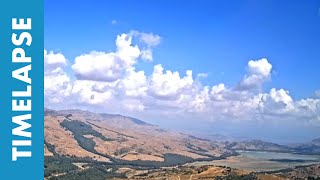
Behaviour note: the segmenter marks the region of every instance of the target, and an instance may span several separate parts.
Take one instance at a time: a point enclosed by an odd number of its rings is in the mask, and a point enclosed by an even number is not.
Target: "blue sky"
[[[150,33],[161,36],[161,42],[152,48],[152,62],[139,61],[134,63],[135,72],[143,71],[148,80],[152,75],[156,64],[161,64],[165,70],[178,71],[182,80],[188,70],[192,70],[194,80],[199,73],[207,73],[208,77],[201,79],[201,88],[193,84],[195,89],[202,89],[206,86],[210,88],[220,83],[224,84],[229,93],[238,93],[233,91],[239,83],[244,82],[246,77],[251,77],[249,61],[266,58],[272,66],[270,73],[262,80],[263,84],[258,91],[262,93],[269,93],[272,88],[289,91],[294,103],[295,112],[302,112],[306,103],[300,99],[315,98],[306,106],[311,110],[306,112],[306,117],[294,117],[294,121],[302,118],[303,122],[293,123],[292,129],[298,129],[299,123],[306,124],[311,113],[316,119],[320,120],[320,104],[315,97],[315,92],[320,89],[320,1],[315,0],[303,1],[250,0],[242,1],[153,1],[143,0],[139,1],[107,1],[103,0],[83,1],[53,1],[45,0],[45,50],[61,53],[68,63],[64,63],[63,69],[71,80],[83,81],[84,75],[79,76],[79,66],[75,66],[75,59],[81,55],[87,54],[91,58],[90,52],[95,51],[110,53],[116,51],[117,47],[115,43],[119,34],[125,33],[129,34],[132,30],[144,33]],[[114,113],[128,114],[160,124],[159,120],[165,112],[132,113],[128,112],[115,110]],[[159,104],[150,104],[150,98],[142,100],[143,112],[154,107],[165,109],[169,103],[159,100]],[[310,125],[303,130],[301,140],[311,135],[316,137],[319,129],[314,125]],[[265,110],[263,115],[268,116],[272,114],[271,122],[284,116],[274,116],[280,112]],[[76,83],[71,81],[70,89],[74,89]],[[78,101],[71,106],[81,108]],[[288,120],[295,115],[286,113]],[[101,85],[96,82],[95,86],[110,86],[105,84]],[[278,124],[290,124],[290,120]],[[257,126],[263,127],[263,123],[259,122]],[[273,104],[265,101],[265,106]],[[86,76],[84,80],[92,80]],[[279,133],[279,137],[283,137],[283,133]],[[208,109],[215,109],[211,105]],[[271,96],[267,94],[266,100]],[[62,87],[67,88],[66,83]],[[185,112],[190,111],[182,108]],[[279,103],[273,106],[278,107]],[[195,95],[199,95],[201,90]],[[288,104],[285,108],[290,108]],[[274,125],[270,125],[271,130]],[[149,92],[151,88],[147,87]]]
[[[272,87],[280,87],[288,89],[293,97],[299,98],[311,96],[320,84],[320,55],[320,1],[235,1],[231,3],[227,1],[203,1],[199,3],[195,1],[178,1],[174,2],[168,1],[112,1],[97,0],[93,1],[79,1],[75,4],[71,1],[45,1],[45,48],[55,50],[62,51],[69,60],[80,54],[94,50],[106,51],[115,49],[114,42],[117,34],[135,29],[141,31],[158,33],[163,39],[161,44],[156,50],[154,56],[154,63],[160,63],[169,69],[184,71],[191,68],[196,72],[210,73],[207,81],[215,83],[224,82],[228,84],[234,84],[245,71],[244,67],[248,60],[266,57],[271,61],[274,67]],[[151,71],[153,67],[148,64],[138,67]],[[116,20],[118,24],[112,25],[112,20]],[[265,88],[271,88],[268,83]]]

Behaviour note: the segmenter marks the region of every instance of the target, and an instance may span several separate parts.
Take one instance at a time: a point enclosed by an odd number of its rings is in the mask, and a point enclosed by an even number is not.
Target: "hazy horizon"
[[[70,109],[75,108],[134,117],[167,128],[206,134],[221,134],[231,136],[265,140],[280,143],[303,142],[320,137],[320,77],[320,56],[319,52],[320,46],[320,29],[319,2],[315,1],[286,3],[274,1],[257,2],[247,1],[230,3],[226,2],[179,3],[175,2],[166,3],[162,2],[127,2],[126,6],[121,5],[122,1],[110,3],[100,0],[94,3],[78,2],[76,9],[73,2],[64,2],[62,7],[59,3],[47,1],[45,5],[45,41],[44,45],[45,83],[45,106],[54,109]],[[109,7],[107,11],[104,7]]]
[[[150,124],[159,126],[160,128],[167,129],[183,133],[186,133],[204,138],[209,138],[209,137],[214,139],[216,135],[226,136],[226,140],[233,139],[238,141],[245,140],[261,140],[281,144],[283,145],[295,143],[306,143],[318,138],[320,137],[316,127],[313,132],[311,131],[307,132],[305,136],[301,136],[299,133],[295,133],[296,135],[288,138],[288,130],[278,129],[271,131],[264,126],[257,128],[253,126],[248,126],[248,124],[244,124],[241,126],[238,124],[237,126],[233,125],[232,128],[230,125],[219,122],[203,122],[203,124],[194,124],[193,121],[183,122],[175,121],[171,122],[165,122],[157,120],[147,119],[140,118],[124,114],[112,114],[114,115],[118,115],[125,116],[133,118],[137,118],[145,122]],[[102,113],[111,114],[113,113],[96,111],[87,109],[76,108],[74,109],[51,109],[54,110],[76,110],[87,111],[95,113]],[[295,132],[299,132],[304,129],[297,127]],[[269,135],[265,135],[263,131],[268,131]],[[249,133],[246,131],[251,130]]]

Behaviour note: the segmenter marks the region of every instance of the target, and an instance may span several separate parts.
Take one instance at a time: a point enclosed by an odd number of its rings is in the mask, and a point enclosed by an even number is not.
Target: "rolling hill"
[[[320,143],[318,139],[306,144],[297,144],[288,146],[284,146],[258,140],[233,142],[202,138],[188,134],[176,132],[171,130],[163,129],[158,126],[150,124],[138,119],[120,115],[115,115],[103,113],[93,113],[88,111],[76,110],[66,110],[58,111],[45,109],[45,142],[44,146],[45,152],[45,179],[55,180],[56,179],[90,179],[94,180],[105,179],[126,179],[131,176],[134,179],[159,179],[164,178],[166,173],[172,178],[193,176],[199,178],[216,177],[240,177],[247,178],[258,177],[257,174],[240,170],[223,167],[213,167],[209,166],[197,167],[188,167],[183,165],[196,161],[208,161],[221,159],[231,156],[237,155],[236,150],[265,151],[307,153],[318,153]]]
[[[74,158],[85,158],[105,163],[110,163],[122,165],[127,164],[138,166],[151,166],[156,167],[182,164],[196,160],[209,160],[222,158],[233,154],[231,150],[226,150],[223,143],[219,143],[205,139],[198,138],[193,136],[163,129],[157,126],[149,124],[141,120],[120,115],[100,114],[77,110],[69,110],[57,111],[46,109],[45,112],[45,156],[50,157],[54,156]]]

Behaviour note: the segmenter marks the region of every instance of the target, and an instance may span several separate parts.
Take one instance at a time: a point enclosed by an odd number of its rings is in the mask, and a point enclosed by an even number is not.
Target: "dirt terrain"
[[[162,129],[157,126],[151,125],[139,120],[127,117],[115,115],[111,115],[97,114],[84,111],[73,110],[69,111],[47,111],[45,118],[45,138],[46,142],[54,146],[56,152],[60,155],[83,157],[88,157],[102,161],[109,162],[108,158],[102,157],[102,153],[116,158],[131,161],[135,160],[156,161],[164,161],[164,154],[169,153],[186,156],[194,159],[201,158],[219,157],[229,151],[224,148],[223,144],[221,144],[206,140],[196,139],[184,134]],[[75,138],[74,132],[73,132],[62,124],[63,121],[78,123],[80,122],[92,129],[95,133],[89,133],[82,136],[85,138],[90,139],[95,143],[94,148],[97,153],[84,149]],[[52,154],[45,145],[46,156]],[[109,138],[109,140],[102,139],[99,135]]]
[[[133,179],[158,180],[189,180],[218,179],[248,179],[252,180],[256,179],[265,180],[287,180],[288,178],[270,174],[260,174],[248,171],[237,169],[235,169],[223,166],[203,166],[199,167],[191,166],[179,166],[181,167],[169,168],[163,168],[158,170],[150,171],[138,171],[131,169],[124,169],[118,170],[126,174],[127,178],[114,178],[114,180],[126,179],[130,179],[135,180]]]
[[[50,116],[45,116],[45,141],[54,146],[57,153],[61,155],[71,156],[82,157],[89,157],[98,161],[110,162],[110,160],[109,159],[104,157],[100,157],[93,153],[87,151],[80,147],[76,140],[74,138],[71,132],[67,130],[60,125],[60,122],[65,118],[62,116],[54,116],[48,115]],[[53,153],[48,150],[47,145],[45,145],[45,156],[49,155],[53,155]]]
[[[166,180],[229,179],[251,179],[274,180],[295,179],[320,178],[320,166],[316,165],[297,168],[274,172],[262,173],[215,165],[199,165],[195,166],[191,163],[198,162],[203,162],[223,159],[237,155],[233,149],[244,149],[244,147],[249,147],[254,150],[261,149],[269,149],[272,151],[282,150],[286,148],[275,144],[258,141],[236,143],[211,140],[197,137],[190,135],[164,129],[154,125],[149,124],[137,119],[118,115],[100,114],[77,110],[59,111],[45,109],[45,142],[44,146],[45,154],[45,179],[52,180],[67,180],[71,179],[84,180],[99,180],[112,179],[116,180],[125,179]]]
[[[289,180],[294,179],[298,180],[307,179],[315,179],[320,178],[320,165],[314,165],[303,167],[298,167],[294,169],[271,173],[262,173],[243,170],[234,168],[230,168],[225,166],[215,166],[207,165],[199,167],[193,166],[182,166],[171,168],[164,168],[156,170],[146,171],[137,171],[133,169],[128,169],[118,170],[126,174],[126,177],[121,179],[127,179],[164,180],[183,180],[218,179],[236,179],[259,180]],[[113,178],[116,180],[119,180],[122,178]]]

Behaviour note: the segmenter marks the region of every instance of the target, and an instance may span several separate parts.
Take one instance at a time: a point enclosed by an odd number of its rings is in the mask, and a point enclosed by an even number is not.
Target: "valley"
[[[242,151],[238,150],[240,151],[235,151],[240,154],[237,156],[228,157],[225,159],[206,162],[201,161],[199,162],[190,163],[190,165],[196,166],[209,165],[215,165],[219,166],[219,165],[251,171],[259,172],[270,171],[275,171],[289,168],[293,168],[297,166],[306,166],[314,164],[320,162],[320,155],[305,155],[289,153],[270,152],[266,151]]]
[[[249,178],[253,179],[261,176],[267,171],[270,176],[282,176],[282,169],[286,172],[295,172],[297,166],[302,166],[308,168],[320,163],[319,152],[320,147],[317,140],[311,142],[307,145],[302,144],[289,146],[284,146],[257,140],[233,142],[208,139],[164,129],[134,118],[119,115],[101,114],[78,110],[68,110],[58,111],[45,109],[45,179],[80,179],[98,180],[103,179],[200,179],[206,178],[223,179],[230,177]]]

